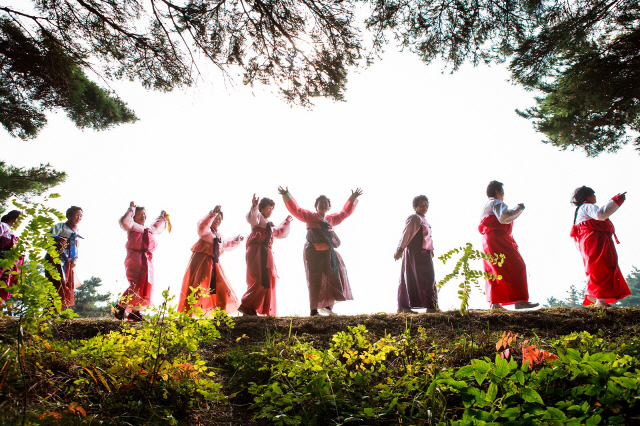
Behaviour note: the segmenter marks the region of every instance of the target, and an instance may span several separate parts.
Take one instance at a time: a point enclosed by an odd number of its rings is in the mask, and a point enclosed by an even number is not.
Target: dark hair
[[[488,184],[487,188],[486,193],[488,197],[494,197],[496,196],[498,191],[504,192],[503,191],[503,183],[495,180],[493,180]]]
[[[317,208],[318,203],[322,200],[326,200],[330,209],[331,205],[331,201],[330,200],[327,196],[323,195],[320,195],[316,200],[314,206],[315,207]]]
[[[591,187],[582,186],[574,190],[573,199],[572,197],[571,203],[576,206],[574,217],[574,225],[577,218],[578,211],[580,207],[587,199],[589,197],[595,194],[595,192]]]
[[[0,221],[4,223],[7,223],[16,219],[22,214],[22,212],[18,210],[13,210],[1,217]]]
[[[258,207],[259,211],[260,211],[266,207],[269,206],[275,207],[275,203],[272,199],[265,197],[263,197],[260,201]]]
[[[135,208],[134,215],[137,214],[138,211],[142,210],[146,210],[145,207],[141,206],[136,206]]]
[[[66,210],[66,218],[69,219],[71,215],[78,211],[83,211],[81,207],[76,206],[72,206]]]
[[[427,203],[427,205],[429,205],[429,201],[427,197],[424,195],[419,195],[413,198],[413,208],[416,209],[419,205],[421,201],[426,201]]]

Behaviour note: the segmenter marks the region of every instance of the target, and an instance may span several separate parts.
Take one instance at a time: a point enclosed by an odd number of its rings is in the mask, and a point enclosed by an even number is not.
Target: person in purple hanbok
[[[428,198],[424,195],[418,195],[413,200],[413,207],[416,212],[407,218],[402,237],[394,256],[395,261],[403,258],[398,290],[398,313],[418,313],[412,309],[426,309],[426,312],[432,313],[438,311],[438,298],[433,261],[433,252],[434,252],[431,227],[425,218],[429,205]]]

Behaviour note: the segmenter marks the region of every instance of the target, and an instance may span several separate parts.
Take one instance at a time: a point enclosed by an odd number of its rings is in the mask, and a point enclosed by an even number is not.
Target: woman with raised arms
[[[278,277],[273,255],[272,248],[274,238],[282,239],[288,235],[292,218],[290,215],[277,227],[269,220],[275,206],[275,202],[267,197],[260,200],[254,193],[252,200],[252,206],[246,217],[247,221],[251,226],[251,234],[247,237],[246,248],[247,276],[247,291],[243,296],[238,310],[245,315],[249,316],[262,315],[276,316],[277,309],[275,284]]]
[[[71,206],[66,212],[67,221],[55,224],[51,230],[51,234],[55,242],[55,248],[59,255],[60,264],[55,264],[56,269],[60,275],[60,279],[56,281],[47,271],[45,275],[53,284],[60,296],[63,310],[68,307],[75,306],[74,292],[76,288],[80,287],[81,283],[79,278],[75,273],[74,269],[78,258],[79,248],[79,243],[78,239],[83,239],[78,233],[78,226],[83,217],[83,209],[77,206]],[[45,259],[53,264],[53,258],[47,254]]]
[[[602,207],[597,207],[595,192],[592,188],[581,186],[574,191],[572,202],[576,207],[572,229],[570,235],[574,239],[583,259],[586,274],[588,280],[584,303],[585,305],[596,304],[601,307],[610,307],[610,304],[630,295],[630,290],[619,267],[617,252],[612,237],[619,243],[615,234],[615,229],[609,218],[624,203],[627,192],[616,195]]]
[[[200,298],[192,308],[201,307],[205,314],[218,308],[230,314],[235,313],[238,309],[238,298],[231,287],[219,262],[219,256],[228,251],[234,250],[245,238],[240,235],[233,238],[225,238],[218,230],[223,219],[222,207],[218,205],[197,223],[197,231],[200,238],[191,249],[192,253],[184,278],[179,300],[178,311],[189,311],[192,307],[188,305],[188,296],[201,287],[206,294],[199,293]]]
[[[127,232],[128,239],[125,246],[127,253],[124,263],[129,286],[122,295],[118,304],[115,309],[114,316],[121,321],[128,312],[127,319],[134,321],[140,321],[144,319],[139,311],[150,304],[154,280],[153,253],[157,246],[155,235],[162,233],[167,226],[166,212],[163,210],[158,217],[150,227],[145,227],[146,217],[146,211],[144,207],[138,206],[132,201],[124,216],[119,219],[119,223],[122,229]]]
[[[418,313],[412,310],[425,308],[428,313],[436,312],[438,308],[438,298],[433,261],[433,244],[431,227],[425,217],[429,207],[428,198],[424,195],[419,195],[413,198],[413,206],[415,213],[407,218],[402,237],[394,256],[395,260],[403,259],[397,297],[398,301],[398,313]]]
[[[341,212],[334,214],[327,214],[331,207],[330,199],[322,194],[316,200],[315,205],[316,213],[301,208],[286,188],[279,187],[278,191],[283,197],[286,207],[292,215],[307,225],[307,234],[303,254],[308,285],[310,304],[310,315],[315,316],[320,312],[333,316],[333,305],[338,301],[354,300],[347,276],[347,271],[341,256],[335,249],[340,246],[340,241],[333,229],[353,213],[357,204],[359,196],[364,192],[358,187],[351,195],[345,204]]]

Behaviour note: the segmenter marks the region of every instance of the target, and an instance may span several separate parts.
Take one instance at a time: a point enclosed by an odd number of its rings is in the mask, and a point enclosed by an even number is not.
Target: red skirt
[[[629,288],[619,267],[617,253],[612,238],[615,231],[611,220],[599,221],[592,219],[572,227],[571,233],[582,256],[588,281],[583,304],[588,305],[592,304],[596,301],[590,299],[605,299],[606,303],[613,303],[631,294]]]
[[[501,280],[485,280],[485,287],[488,303],[505,305],[514,304],[518,301],[529,301],[526,267],[512,234],[513,223],[505,224],[500,223],[496,217],[492,215],[483,219],[478,229],[483,236],[483,249],[486,254],[505,254],[504,264],[500,267],[484,260],[484,268],[485,272],[503,276]]]
[[[266,230],[259,227],[254,227],[251,234],[247,237],[246,249],[247,275],[246,273],[247,291],[243,296],[241,303],[245,308],[256,311],[257,314],[262,315],[276,316],[277,311],[276,296],[276,286],[277,272],[274,265],[271,247],[273,240],[273,234],[268,245],[268,250],[267,269],[269,276],[269,288],[263,286],[262,279],[262,261],[261,246],[266,237]]]

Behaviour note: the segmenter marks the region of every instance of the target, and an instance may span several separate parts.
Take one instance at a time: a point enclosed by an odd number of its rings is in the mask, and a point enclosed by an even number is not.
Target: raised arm
[[[123,216],[119,220],[120,227],[124,230],[128,232],[132,230],[136,232],[143,232],[143,228],[138,224],[134,222],[133,218],[136,205],[132,200],[129,207]]]
[[[521,203],[512,209],[509,209],[507,205],[503,202],[499,200],[495,200],[493,207],[493,211],[499,222],[503,224],[507,224],[512,222],[514,220],[521,214],[525,207],[524,204]]]
[[[156,219],[150,227],[150,230],[151,228],[153,234],[159,234],[163,232],[166,228],[167,226],[167,222],[165,218],[165,213],[163,210],[161,213]]]
[[[615,211],[617,211],[622,204],[625,200],[625,193],[614,196],[611,200],[610,200],[603,206],[599,208],[594,204],[587,204],[583,205],[584,212],[590,217],[599,221],[603,221],[610,217]]]
[[[208,212],[206,216],[201,219],[197,224],[197,228],[198,236],[202,238],[207,235],[211,234],[211,226],[213,222],[218,215],[221,209],[221,206],[217,205],[214,209]]]
[[[292,220],[292,216],[287,216],[284,221],[283,221],[279,227],[273,227],[272,231],[274,238],[278,238],[280,239],[285,238],[288,236],[290,229],[290,224]]]
[[[259,204],[259,197],[256,196],[256,194],[253,194],[252,203],[252,205],[250,210],[246,217],[247,222],[253,227],[259,225],[260,221],[258,206]]]

